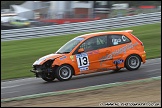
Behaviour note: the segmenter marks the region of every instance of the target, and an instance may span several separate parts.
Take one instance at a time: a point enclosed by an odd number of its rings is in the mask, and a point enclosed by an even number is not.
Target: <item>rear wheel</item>
[[[72,76],[74,71],[73,70],[71,66],[69,65],[63,65],[59,66],[56,70],[56,76],[59,81],[63,81],[70,80]]]
[[[137,70],[141,65],[141,60],[139,56],[137,55],[132,55],[128,56],[128,57],[125,62],[125,65],[126,69],[132,71],[133,70]]]

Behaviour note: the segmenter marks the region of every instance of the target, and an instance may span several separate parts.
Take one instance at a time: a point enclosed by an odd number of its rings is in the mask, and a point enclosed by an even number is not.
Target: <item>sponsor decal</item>
[[[74,60],[74,56],[72,55],[71,54],[70,58],[73,62]]]
[[[62,60],[66,58],[66,56],[63,56],[59,59]]]
[[[121,39],[120,38],[118,39],[112,39],[112,41],[113,45],[117,45],[120,41],[121,43]]]
[[[102,65],[102,62],[108,60],[113,59],[113,56],[116,56],[123,53],[126,53],[126,51],[132,48],[138,44],[137,42],[133,44],[131,43],[130,43],[116,50],[111,53],[104,56],[99,59],[99,60]]]
[[[79,69],[81,70],[80,71],[90,70],[89,69],[88,67],[83,67]]]
[[[126,41],[126,38],[123,34],[122,39],[124,41]]]
[[[117,59],[119,60],[115,60],[114,63],[115,64],[120,64],[124,62],[124,60],[122,59]]]

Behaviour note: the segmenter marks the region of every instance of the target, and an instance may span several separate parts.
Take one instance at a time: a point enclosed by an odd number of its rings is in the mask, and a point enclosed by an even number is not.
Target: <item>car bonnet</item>
[[[63,56],[65,54],[49,54],[47,55],[42,57],[37,60],[32,64],[35,65],[41,65],[45,62],[51,59],[53,59]]]

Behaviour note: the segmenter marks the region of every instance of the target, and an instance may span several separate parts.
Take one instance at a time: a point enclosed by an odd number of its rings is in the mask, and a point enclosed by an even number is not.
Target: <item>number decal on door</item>
[[[87,66],[89,66],[89,62],[88,55],[85,53],[80,53],[82,54],[78,54],[76,55],[77,63],[79,68]]]

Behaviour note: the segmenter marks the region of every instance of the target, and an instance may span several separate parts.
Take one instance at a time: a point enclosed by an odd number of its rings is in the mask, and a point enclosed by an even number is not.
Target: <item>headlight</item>
[[[46,60],[46,58],[41,58],[37,60],[32,64],[35,65],[39,65],[41,62]]]

